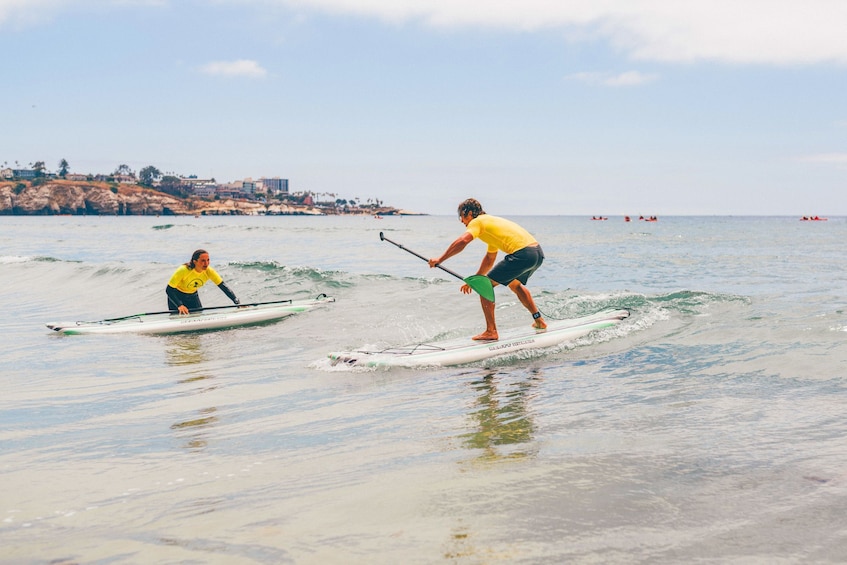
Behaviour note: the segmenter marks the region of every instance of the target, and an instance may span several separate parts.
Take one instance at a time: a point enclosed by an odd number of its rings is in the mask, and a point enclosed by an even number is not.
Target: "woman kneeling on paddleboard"
[[[474,199],[467,199],[459,205],[458,212],[460,220],[468,230],[453,242],[439,258],[429,260],[430,268],[434,267],[462,251],[473,239],[478,238],[489,246],[478,270],[477,275],[487,275],[494,286],[499,284],[508,286],[532,315],[534,321],[533,326],[540,331],[546,329],[547,325],[535,304],[530,292],[525,286],[529,278],[543,262],[544,256],[540,246],[533,236],[518,224],[506,219],[486,214],[479,202]],[[486,331],[472,338],[476,340],[496,340],[499,336],[496,326],[494,302],[480,296],[480,300],[486,323]],[[498,250],[506,253],[504,259],[495,265]],[[466,284],[460,290],[468,295],[472,289]]]
[[[202,249],[197,249],[193,254],[190,261],[180,266],[173,274],[166,288],[169,311],[187,314],[191,311],[197,311],[203,308],[197,291],[209,280],[216,284],[237,306],[240,302],[234,293],[226,286],[221,277],[210,265],[210,258],[208,252]]]

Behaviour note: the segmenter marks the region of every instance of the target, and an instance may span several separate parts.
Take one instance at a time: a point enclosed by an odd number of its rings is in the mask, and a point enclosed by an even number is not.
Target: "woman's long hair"
[[[192,255],[190,262],[183,264],[189,269],[194,269],[197,261],[202,254],[209,253],[205,250],[201,249],[197,249]]]

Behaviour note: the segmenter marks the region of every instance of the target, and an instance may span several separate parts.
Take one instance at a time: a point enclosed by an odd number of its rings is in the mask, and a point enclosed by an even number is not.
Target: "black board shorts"
[[[540,245],[523,248],[512,254],[506,255],[501,261],[497,263],[487,275],[491,280],[501,285],[506,286],[514,280],[519,280],[523,285],[527,284],[528,279],[541,265],[545,257]]]

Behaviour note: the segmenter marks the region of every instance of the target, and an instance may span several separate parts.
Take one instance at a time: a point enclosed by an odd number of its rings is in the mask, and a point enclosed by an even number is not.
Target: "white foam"
[[[34,260],[34,257],[24,256],[0,256],[0,264],[22,263],[27,262]]]

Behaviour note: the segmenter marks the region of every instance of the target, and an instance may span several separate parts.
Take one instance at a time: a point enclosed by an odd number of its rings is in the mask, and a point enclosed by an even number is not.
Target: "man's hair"
[[[462,202],[458,207],[458,212],[461,217],[469,213],[475,218],[486,213],[483,209],[481,204],[476,199],[470,198]]]

